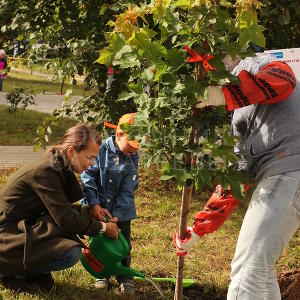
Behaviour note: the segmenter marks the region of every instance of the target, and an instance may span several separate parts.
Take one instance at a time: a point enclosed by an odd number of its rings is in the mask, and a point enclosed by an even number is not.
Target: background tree
[[[4,41],[7,51],[12,53],[15,41],[26,41],[27,47],[24,55],[34,61],[40,61],[48,55],[50,48],[54,56],[51,62],[47,62],[47,66],[52,67],[57,75],[64,79],[68,78],[76,85],[75,74],[83,75],[85,71],[85,84],[87,89],[97,86],[97,92],[90,98],[83,99],[72,106],[78,118],[83,121],[92,121],[101,125],[104,120],[117,121],[118,117],[128,109],[121,104],[114,105],[116,98],[128,76],[127,72],[121,72],[118,76],[120,80],[112,82],[112,89],[107,94],[106,89],[107,69],[106,65],[94,64],[99,55],[99,50],[106,46],[105,33],[109,28],[108,21],[114,19],[114,15],[126,8],[122,1],[63,0],[55,0],[51,1],[43,0],[36,1],[30,0],[19,0],[15,1],[9,0],[3,0],[0,4],[0,14],[3,18],[3,25],[0,29],[4,35]],[[69,108],[60,115],[68,114]],[[38,43],[40,47],[35,47]],[[134,109],[134,105],[129,110]],[[134,3],[139,1],[130,1]]]
[[[259,12],[259,18],[261,22],[265,28],[264,34],[266,38],[266,49],[276,49],[295,48],[300,47],[300,25],[299,21],[300,17],[300,4],[298,0],[265,0],[261,2],[265,5],[263,7]]]

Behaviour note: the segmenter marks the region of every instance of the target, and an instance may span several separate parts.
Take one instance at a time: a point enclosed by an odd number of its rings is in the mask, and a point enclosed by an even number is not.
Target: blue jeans
[[[277,300],[281,299],[280,291],[276,276],[274,269],[274,265],[284,248],[300,226],[300,170],[277,175],[266,178],[261,181],[254,192],[244,219],[239,236],[237,244],[234,258],[232,262],[231,281],[227,296],[227,300]]]
[[[73,248],[65,253],[60,257],[48,263],[36,268],[36,269],[29,271],[28,275],[34,275],[40,273],[49,273],[53,271],[57,271],[69,268],[76,264],[79,260],[82,252],[80,247],[73,247]]]

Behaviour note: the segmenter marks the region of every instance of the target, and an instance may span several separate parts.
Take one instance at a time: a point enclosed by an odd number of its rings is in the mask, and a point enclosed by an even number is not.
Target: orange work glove
[[[234,198],[231,194],[230,189],[224,190],[220,184],[215,189],[212,195],[204,207],[203,211],[201,211],[195,214],[193,226],[192,225],[193,230],[197,235],[202,236],[205,234],[210,233],[218,229],[225,221],[234,209],[238,206],[239,202],[238,200]]]
[[[201,237],[205,234],[210,233],[218,229],[225,221],[231,213],[238,205],[239,201],[234,198],[231,194],[230,190],[224,190],[220,184],[215,189],[212,195],[208,201],[205,205],[203,210],[195,214],[193,226],[187,228],[185,238],[180,240],[179,234],[175,234],[174,240],[177,251],[177,256],[185,256],[192,247],[198,240]]]

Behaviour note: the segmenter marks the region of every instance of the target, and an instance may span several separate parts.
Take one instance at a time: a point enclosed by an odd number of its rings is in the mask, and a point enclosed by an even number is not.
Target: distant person
[[[136,219],[136,209],[134,199],[134,194],[138,184],[138,142],[128,140],[128,136],[121,129],[121,124],[132,124],[135,113],[130,113],[122,116],[119,121],[118,126],[106,123],[106,126],[116,129],[116,134],[103,141],[98,155],[95,160],[95,164],[82,173],[81,178],[83,191],[85,195],[85,200],[90,208],[91,217],[100,220],[104,220],[106,214],[112,221],[117,223],[118,227],[128,243],[131,250],[131,220]],[[122,294],[134,296],[135,292],[132,277],[128,276],[116,276],[120,286]],[[96,280],[95,287],[101,289],[108,289],[108,278]],[[130,267],[131,257],[130,253],[120,262],[126,267]]]
[[[3,79],[7,77],[7,71],[6,73],[7,63],[5,50],[1,49],[0,50],[0,91],[2,91]]]
[[[2,283],[9,288],[26,290],[28,285],[35,284],[47,292],[51,290],[54,283],[51,272],[70,268],[80,259],[82,247],[86,247],[78,237],[84,235],[95,236],[102,232],[109,237],[117,239],[119,231],[115,223],[105,224],[88,215],[82,214],[79,206],[72,205],[84,197],[75,173],[79,174],[92,165],[99,151],[101,140],[93,129],[83,124],[68,129],[60,141],[49,149],[43,156],[24,166],[14,173],[0,192],[0,278]]]

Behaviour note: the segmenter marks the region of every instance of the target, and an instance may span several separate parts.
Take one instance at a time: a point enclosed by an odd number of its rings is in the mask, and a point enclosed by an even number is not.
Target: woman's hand
[[[112,221],[112,217],[111,215],[107,209],[101,208],[101,206],[97,204],[90,208],[90,216],[95,219],[99,221],[107,222],[105,216],[107,215],[110,221],[111,219]]]
[[[112,238],[117,240],[118,238],[119,232],[120,230],[115,223],[114,223],[111,222],[106,224],[106,231],[104,233],[107,237]]]

